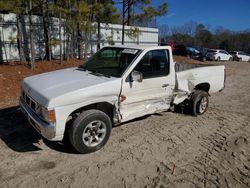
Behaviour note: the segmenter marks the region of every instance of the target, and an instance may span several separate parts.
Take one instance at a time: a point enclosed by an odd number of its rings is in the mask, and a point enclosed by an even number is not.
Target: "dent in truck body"
[[[219,91],[224,88],[224,81],[225,80],[221,79],[221,75],[224,75],[224,71],[225,67],[223,66],[211,66],[207,67],[201,67],[193,69],[183,71],[179,72],[176,73],[176,95],[173,101],[174,104],[178,104],[182,102],[196,89],[197,89],[197,86],[206,85],[208,85],[203,89],[205,90],[209,90],[206,92],[210,93],[214,93]],[[211,71],[207,71],[207,68],[211,69],[209,70]]]
[[[136,118],[155,113],[157,113],[168,110],[171,102],[172,100],[172,96],[168,96],[170,97],[160,98],[153,98],[149,100],[150,99],[144,98],[142,96],[141,101],[135,101],[128,103],[130,104],[121,105],[120,108],[122,110],[120,111],[126,110],[126,111],[125,117],[121,112],[121,122],[125,122]],[[135,109],[134,111],[132,110],[127,110],[125,109],[128,109],[128,105],[129,107],[129,109]]]

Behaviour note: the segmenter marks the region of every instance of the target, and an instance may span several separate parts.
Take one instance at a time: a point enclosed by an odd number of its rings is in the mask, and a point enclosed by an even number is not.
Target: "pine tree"
[[[152,0],[123,0],[122,3],[123,10],[122,11],[122,44],[124,44],[125,29],[125,25],[130,25],[131,23],[138,25],[145,26],[145,24],[150,22],[154,18],[158,16],[162,16],[166,14],[168,7],[167,3],[163,1],[164,2],[160,5],[159,5],[156,7],[152,5]],[[135,12],[135,10],[132,10],[134,6],[139,7],[137,8],[141,11],[138,12]],[[133,32],[132,32],[133,34],[135,33]]]

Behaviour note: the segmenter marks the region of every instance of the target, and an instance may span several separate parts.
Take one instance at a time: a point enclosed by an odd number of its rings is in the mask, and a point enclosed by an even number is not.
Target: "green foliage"
[[[114,45],[115,43],[113,39],[113,36],[110,36],[106,37],[106,38],[109,45]]]
[[[126,34],[129,38],[134,40],[139,36],[141,32],[140,32],[139,28],[135,27],[131,27],[131,29],[129,29],[126,33]]]
[[[168,5],[166,1],[163,1],[162,4],[156,7],[155,8],[152,4],[152,0],[134,0],[133,3],[134,6],[138,7],[138,9],[142,11],[139,12],[134,14],[134,18],[133,19],[135,23],[149,23],[154,18],[158,16],[162,16],[166,14],[168,9]]]
[[[10,36],[9,38],[8,36],[8,39],[12,45],[13,44],[17,41],[17,36],[15,37]]]
[[[117,23],[119,18],[119,13],[117,12],[117,8],[115,8],[111,1],[105,2],[105,0],[104,1],[100,1],[100,2],[102,5],[102,9],[100,9],[99,13],[100,21],[103,23]]]
[[[25,10],[24,3],[26,2],[23,0],[0,0],[0,10],[6,12],[11,12],[16,14],[20,14],[24,12]]]
[[[51,46],[55,46],[60,45],[61,41],[58,39],[51,39],[49,42],[50,47]]]

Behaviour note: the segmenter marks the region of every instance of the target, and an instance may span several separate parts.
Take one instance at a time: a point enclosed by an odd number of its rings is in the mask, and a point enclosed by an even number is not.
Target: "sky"
[[[201,23],[207,26],[211,29],[218,27],[216,26],[221,26],[227,29],[234,31],[242,31],[250,29],[250,0],[166,0],[168,4],[168,11],[166,15],[161,17],[158,17],[157,20],[158,25],[162,25],[166,24],[170,27],[175,26],[179,26],[183,25],[188,22],[193,21],[197,23]],[[157,5],[161,4],[164,0],[152,0],[153,4]]]

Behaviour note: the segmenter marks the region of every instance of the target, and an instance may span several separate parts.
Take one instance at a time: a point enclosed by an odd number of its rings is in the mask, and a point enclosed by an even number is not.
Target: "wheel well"
[[[71,125],[75,119],[76,119],[78,115],[84,111],[92,109],[96,109],[101,111],[105,113],[110,117],[111,121],[112,122],[113,122],[114,110],[115,106],[107,102],[98,102],[100,103],[96,103],[85,106],[77,109],[71,113],[68,117],[67,122],[66,120],[66,125],[64,135],[64,139],[68,140],[67,139],[67,134],[66,134],[71,126]]]
[[[99,110],[105,113],[109,116],[111,120],[113,119],[114,105],[111,104],[107,102],[98,102],[100,103],[96,103],[85,106],[78,109],[77,109],[70,114],[70,116],[77,115],[83,111],[90,110],[90,109],[94,109]]]
[[[200,83],[202,84],[198,84],[197,87],[196,85],[194,89],[197,90],[202,90],[208,92],[209,92],[210,86],[210,84],[208,83]]]

